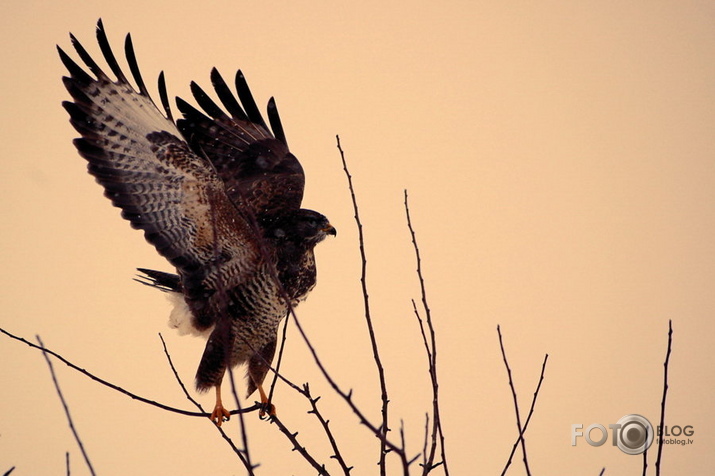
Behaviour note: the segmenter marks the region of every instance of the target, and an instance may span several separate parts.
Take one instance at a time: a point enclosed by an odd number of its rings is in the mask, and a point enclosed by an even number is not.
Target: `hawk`
[[[100,18],[96,30],[99,47],[116,80],[110,78],[71,33],[71,43],[88,71],[79,65],[58,46],[59,57],[70,74],[62,79],[73,101],[62,102],[74,127],[82,136],[73,141],[80,155],[88,161],[88,170],[131,226],[144,232],[145,239],[177,270],[175,274],[140,268],[144,283],[170,293],[176,304],[170,322],[182,332],[208,336],[195,379],[197,391],[216,390],[216,403],[210,419],[220,426],[230,415],[221,402],[221,381],[228,368],[247,363],[248,397],[257,389],[265,409],[271,407],[262,385],[275,353],[279,321],[316,285],[315,245],[329,235],[336,235],[336,229],[318,212],[301,208],[305,180],[302,166],[289,149],[273,97],[269,100],[267,110],[270,127],[265,123],[240,69],[235,76],[236,97],[215,67],[210,74],[212,86],[223,107],[216,104],[196,83],[191,82],[191,92],[203,112],[178,97],[175,102],[183,117],[175,121],[169,104],[163,72],[159,76],[159,92],[163,113],[153,101],[141,77],[130,34],[126,36],[125,54],[136,88],[128,80],[115,58]]]

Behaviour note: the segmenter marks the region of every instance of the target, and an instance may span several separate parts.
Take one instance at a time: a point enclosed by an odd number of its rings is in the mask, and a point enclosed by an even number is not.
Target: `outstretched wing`
[[[177,120],[177,126],[196,154],[207,156],[226,185],[227,195],[243,209],[249,209],[262,225],[287,211],[300,209],[305,182],[303,170],[296,157],[289,150],[273,97],[268,104],[268,118],[276,137],[274,137],[258,109],[242,72],[238,71],[235,80],[238,101],[218,71],[214,68],[211,72],[212,85],[225,110],[220,107],[195,83],[191,83],[192,94],[205,114],[178,97],[177,104],[185,119]]]
[[[82,136],[74,142],[80,154],[89,162],[88,170],[105,189],[105,194],[135,228],[143,230],[148,241],[177,268],[182,277],[182,284],[188,299],[207,300],[207,290],[236,286],[259,266],[260,254],[258,239],[249,219],[239,212],[226,193],[224,185],[209,162],[192,151],[173,122],[162,114],[151,99],[139,73],[129,34],[125,47],[128,62],[139,92],[132,87],[115,59],[100,19],[97,28],[97,38],[103,54],[117,81],[112,81],[72,35],[71,40],[79,56],[94,77],[83,69],[58,47],[59,55],[71,75],[62,79],[74,101],[63,103],[71,118],[71,123]],[[204,327],[213,323],[207,321],[197,323]],[[228,277],[236,282],[221,282]]]

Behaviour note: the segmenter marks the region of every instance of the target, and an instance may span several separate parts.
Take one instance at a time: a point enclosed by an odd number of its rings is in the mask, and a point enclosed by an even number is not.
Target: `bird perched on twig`
[[[70,75],[62,79],[73,100],[63,103],[72,124],[82,137],[73,141],[78,151],[88,162],[88,170],[105,189],[105,194],[134,228],[143,230],[146,240],[176,268],[176,274],[144,269],[143,283],[171,293],[177,305],[172,315],[173,325],[183,331],[209,336],[196,376],[196,387],[200,391],[216,388],[216,404],[211,417],[218,426],[231,415],[222,405],[220,387],[226,369],[247,362],[248,396],[258,389],[262,403],[272,409],[262,385],[275,353],[279,321],[316,285],[314,247],[328,235],[336,235],[336,229],[318,212],[301,208],[305,180],[301,164],[289,150],[274,100],[268,102],[269,127],[265,122],[240,71],[235,75],[237,98],[216,69],[211,70],[211,84],[223,107],[216,104],[195,82],[190,86],[202,112],[177,97],[177,105],[184,118],[174,121],[169,103],[163,73],[159,77],[159,91],[163,112],[153,103],[140,74],[130,35],[126,36],[125,53],[137,90],[131,85],[115,58],[101,20],[96,24],[99,47],[116,80],[110,78],[72,34],[72,44],[89,73],[58,47],[60,57]]]

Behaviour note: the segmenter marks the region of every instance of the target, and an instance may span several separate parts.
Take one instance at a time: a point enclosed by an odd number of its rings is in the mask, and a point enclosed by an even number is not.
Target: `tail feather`
[[[175,274],[142,268],[136,269],[143,274],[134,279],[136,281],[147,286],[154,287],[165,292],[175,292],[182,293],[182,289],[180,276]]]

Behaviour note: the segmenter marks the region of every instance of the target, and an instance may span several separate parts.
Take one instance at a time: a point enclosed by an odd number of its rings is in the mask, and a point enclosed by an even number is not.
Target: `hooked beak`
[[[321,229],[321,231],[328,235],[336,236],[337,235],[337,231],[333,226],[328,223],[325,227]]]

